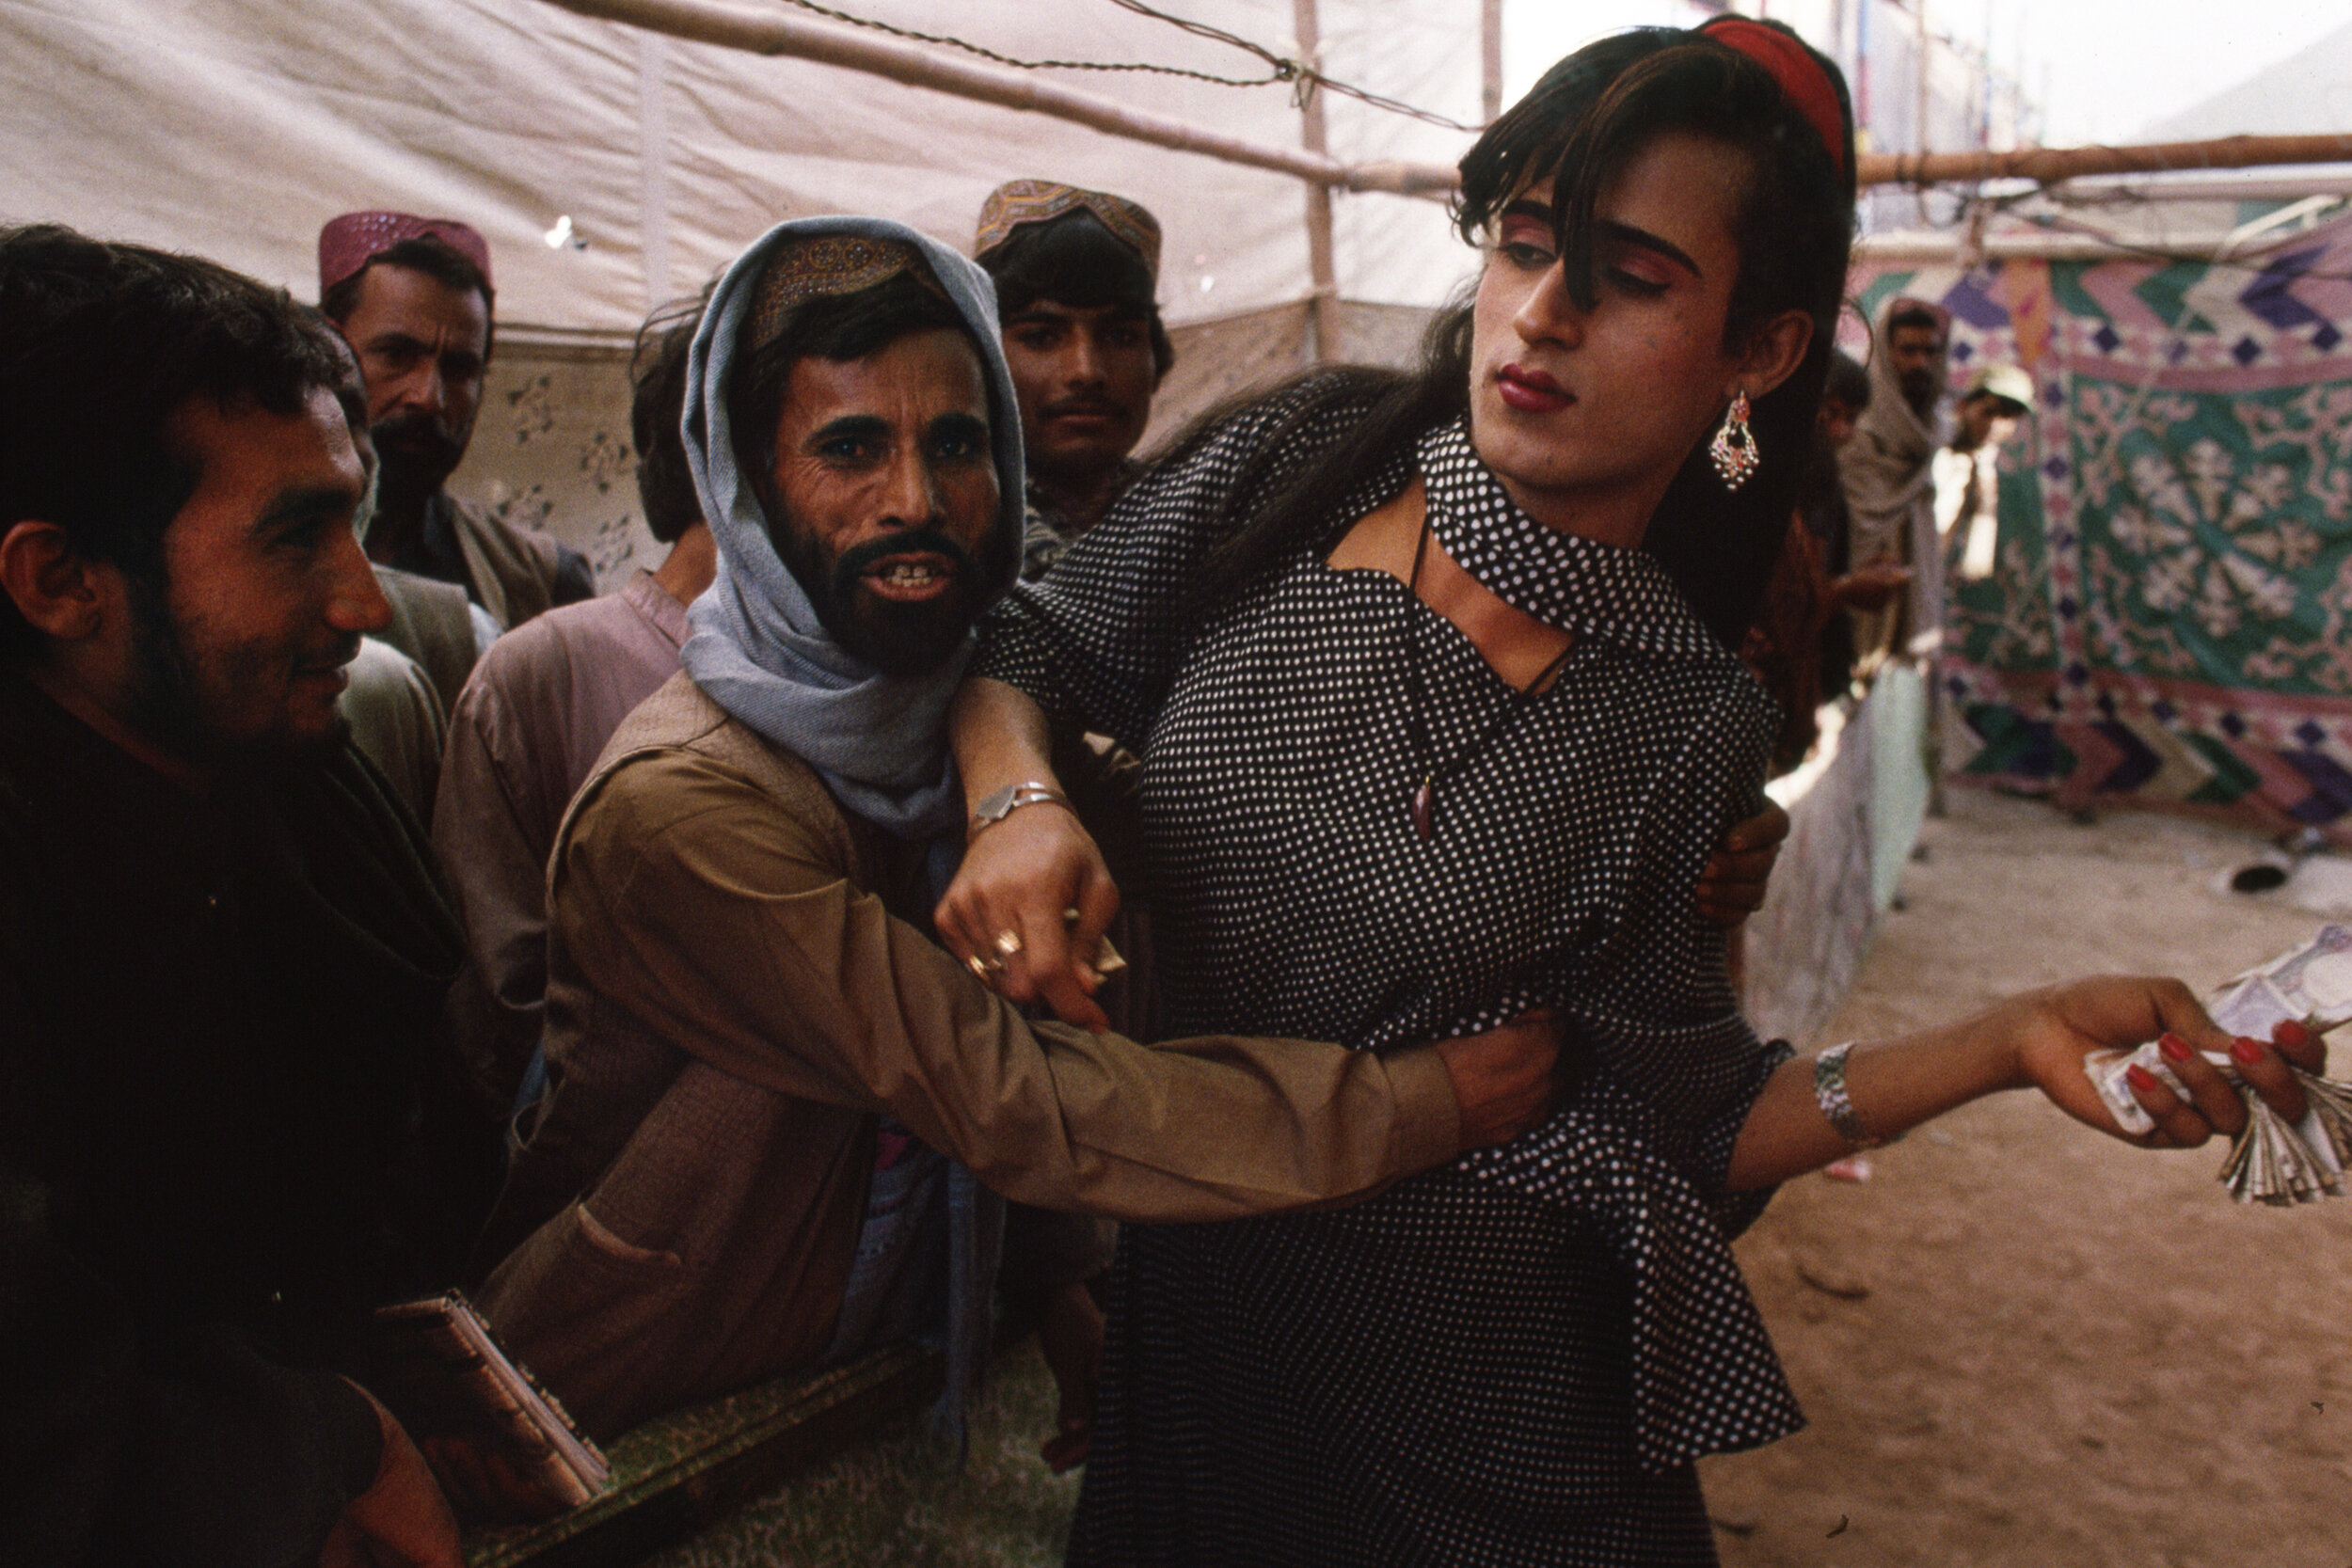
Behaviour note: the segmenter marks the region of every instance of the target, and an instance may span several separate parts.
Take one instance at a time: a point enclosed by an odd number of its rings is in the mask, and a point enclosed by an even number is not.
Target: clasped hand
[[[1003,996],[1018,1004],[1042,1000],[1063,1022],[1099,1031],[1109,1022],[1092,994],[1101,982],[1092,965],[1103,935],[1120,907],[1119,893],[1096,847],[1073,815],[1056,805],[1024,807],[974,837],[955,880],[934,912],[935,928],[948,949]],[[1541,1124],[1556,1101],[1557,1026],[1548,1011],[1523,1015],[1489,1032],[1438,1042],[1437,1050],[1456,1096],[1463,1149],[1505,1142]]]
[[[1057,803],[1040,803],[1019,809],[973,836],[956,878],[933,912],[939,940],[983,981],[1014,1004],[1042,1002],[1062,1021],[1092,1031],[1108,1028],[1108,1019],[1092,996],[1102,982],[1094,965],[1104,935],[1120,909],[1120,894],[1096,845],[1073,813]]]
[[[1103,981],[1095,967],[1103,937],[1120,907],[1119,891],[1092,838],[1073,813],[1059,804],[1044,803],[1021,808],[974,835],[956,878],[934,911],[934,926],[943,943],[982,981],[1014,1003],[1043,1002],[1061,1021],[1096,1031],[1107,1027],[1107,1018],[1092,997]],[[1767,802],[1760,813],[1730,829],[1705,867],[1693,897],[1700,917],[1721,927],[1736,927],[1761,905],[1772,868],[1789,830],[1789,817],[1777,804]]]

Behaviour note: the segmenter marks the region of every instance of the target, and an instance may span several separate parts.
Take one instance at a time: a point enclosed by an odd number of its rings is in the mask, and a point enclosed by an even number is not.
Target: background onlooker
[[[1933,469],[1937,534],[1954,581],[1980,581],[1994,575],[1998,535],[1998,455],[2031,411],[2035,392],[2031,376],[2015,365],[1994,364],[1982,367],[1970,377],[1957,404],[1951,442],[1935,455]]]
[[[502,638],[484,656],[454,706],[433,817],[433,837],[467,929],[468,961],[451,993],[450,1017],[461,1053],[488,1092],[501,1105],[515,1100],[539,1044],[546,986],[546,867],[564,810],[623,718],[677,671],[688,606],[712,580],[717,556],[692,488],[679,435],[687,350],[701,312],[699,298],[657,313],[640,332],[633,372],[632,436],[638,451],[637,485],[648,529],[671,549],[658,570],[638,572],[612,594],[548,612]]]
[[[350,342],[365,377],[372,430],[381,467],[376,512],[366,542],[372,560],[459,585],[508,630],[548,608],[592,596],[596,588],[586,560],[549,539],[510,527],[474,504],[450,496],[443,484],[465,456],[479,410],[492,344],[494,298],[488,248],[478,231],[458,221],[386,212],[358,212],[331,219],[319,233],[320,309]]]
[[[1003,346],[1019,403],[1025,441],[1030,512],[1023,576],[1035,578],[1106,512],[1137,475],[1132,455],[1149,422],[1153,394],[1176,359],[1155,299],[1161,233],[1157,220],[1143,207],[1122,197],[1025,178],[999,186],[984,203],[977,225],[975,260],[996,284]]]

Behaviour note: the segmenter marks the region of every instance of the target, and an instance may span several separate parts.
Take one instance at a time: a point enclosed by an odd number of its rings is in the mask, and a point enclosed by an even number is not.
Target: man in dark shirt
[[[489,251],[480,233],[461,222],[387,212],[343,214],[324,226],[319,237],[320,309],[344,336],[357,355],[366,382],[372,434],[380,460],[378,505],[365,542],[373,560],[462,587],[505,630],[549,608],[588,598],[596,589],[586,560],[542,534],[518,530],[476,505],[450,496],[444,484],[466,454],[481,403],[493,338],[493,300]]]
[[[210,263],[44,228],[0,231],[0,1535],[10,1561],[233,1565],[459,1562],[448,1507],[400,1426],[344,1370],[372,1306],[443,1280],[472,1211],[445,1173],[460,1139],[437,1092],[434,1022],[460,948],[419,832],[346,740],[335,704],[360,637],[389,614],[352,528],[362,471],[332,389],[337,364],[325,334],[285,296]]]

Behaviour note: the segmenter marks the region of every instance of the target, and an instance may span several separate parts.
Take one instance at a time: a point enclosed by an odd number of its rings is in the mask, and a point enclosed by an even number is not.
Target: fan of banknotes
[[[2289,1125],[2249,1087],[2227,1054],[2205,1053],[2243,1098],[2249,1117],[2218,1177],[2236,1200],[2281,1206],[2345,1196],[2347,1166],[2352,1166],[2352,1085],[2292,1069],[2304,1088],[2310,1108],[2299,1123]],[[2268,1040],[2274,1024],[2291,1019],[2320,1034],[2352,1020],[2352,927],[2326,926],[2311,942],[2226,983],[2206,1004],[2213,1019],[2233,1036]],[[2185,1098],[2187,1090],[2167,1066],[2154,1041],[2131,1052],[2096,1052],[2085,1058],[2084,1068],[2120,1125],[2136,1134],[2153,1131],[2153,1121],[2134,1099],[2124,1076],[2136,1064]]]

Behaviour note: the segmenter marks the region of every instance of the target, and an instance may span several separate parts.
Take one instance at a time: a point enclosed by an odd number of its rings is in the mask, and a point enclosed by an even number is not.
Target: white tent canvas
[[[1149,204],[1166,228],[1161,299],[1184,354],[1163,396],[1157,432],[1220,394],[1301,361],[1309,286],[1304,187],[1295,179],[1108,136],[1070,121],[984,104],[800,59],[764,57],[587,18],[541,0],[382,0],[365,7],[287,0],[17,0],[0,15],[0,222],[59,221],[98,235],[199,252],[314,298],[316,229],[342,211],[378,206],[462,218],[485,233],[494,253],[501,339],[480,428],[453,486],[589,552],[608,586],[653,551],[636,518],[621,360],[629,335],[653,306],[691,293],[766,227],[782,218],[838,211],[877,212],[967,246],[982,198],[1007,177],[1039,176],[1122,192]],[[1263,60],[1103,0],[847,0],[842,8],[903,28],[957,36],[1013,58],[1153,63],[1243,78],[1266,74]],[[1422,311],[1448,295],[1472,265],[1437,201],[1391,196],[1338,197],[1334,259],[1357,354],[1401,354]],[[1335,77],[1470,123],[1480,112],[1478,0],[1321,0],[1324,70]],[[1269,146],[1298,148],[1303,126],[1288,87],[1232,87],[1163,74],[1052,71],[1038,77]],[[1329,151],[1342,162],[1454,162],[1470,137],[1337,97],[1328,99]],[[1181,13],[1292,55],[1291,0],[1183,0]],[[723,0],[816,22],[786,0]]]
[[[626,332],[656,303],[691,290],[777,218],[837,211],[880,212],[965,245],[982,196],[1004,178],[1034,174],[1135,195],[1167,226],[1165,308],[1177,323],[1258,309],[1307,293],[1302,185],[1293,179],[1110,137],[1064,120],[981,104],[804,60],[761,57],[583,17],[539,0],[387,0],[364,8],[268,0],[22,0],[0,11],[0,216],[64,221],[100,234],[190,248],[308,293],[317,225],[340,211],[376,205],[464,218],[487,234],[497,261],[501,322],[519,327]],[[851,0],[848,9],[903,27],[956,35],[1011,57],[1157,63],[1235,76],[1265,75],[1263,60],[1102,0],[1042,5]],[[1477,0],[1323,0],[1326,71],[1468,122],[1479,112]],[[1435,201],[1376,195],[1342,198],[1336,230],[1340,291],[1348,299],[1434,304],[1467,267]],[[1301,121],[1286,87],[1232,87],[1165,75],[1055,71],[1039,77],[1272,146],[1298,147]],[[1469,138],[1336,97],[1328,107],[1332,153],[1343,161],[1454,161]],[[1290,0],[1185,0],[1185,15],[1292,52]],[[803,17],[783,0],[736,1]],[[568,241],[548,239],[568,216]]]

